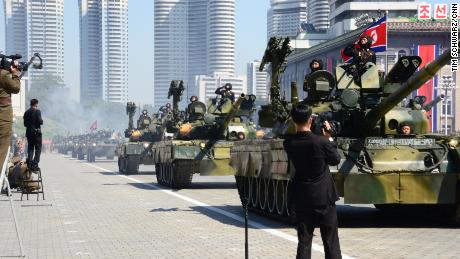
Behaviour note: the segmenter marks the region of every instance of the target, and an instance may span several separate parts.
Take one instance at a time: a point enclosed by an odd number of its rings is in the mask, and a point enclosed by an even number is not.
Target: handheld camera
[[[0,69],[4,69],[9,71],[13,68],[15,68],[20,71],[20,73],[19,78],[23,78],[22,77],[28,70],[31,64],[34,69],[42,69],[43,67],[43,61],[39,53],[35,53],[30,59],[28,62],[23,62],[19,61],[22,57],[22,56],[18,54],[12,55],[6,55],[0,54]]]

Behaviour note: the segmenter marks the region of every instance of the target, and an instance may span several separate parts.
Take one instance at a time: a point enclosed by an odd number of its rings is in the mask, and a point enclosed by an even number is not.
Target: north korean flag
[[[371,49],[375,52],[382,52],[386,51],[387,45],[387,25],[386,20],[387,22],[386,16],[373,23],[366,29],[362,32],[358,38],[355,43],[355,47],[359,49],[358,41],[361,37],[366,36],[370,36],[372,40],[372,44]],[[344,61],[348,63],[352,60],[352,57],[344,55],[341,49],[341,55]]]

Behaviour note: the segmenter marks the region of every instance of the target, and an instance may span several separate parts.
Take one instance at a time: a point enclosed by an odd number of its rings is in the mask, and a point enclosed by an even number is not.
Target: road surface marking
[[[184,195],[179,194],[168,189],[165,189],[156,185],[150,183],[146,183],[134,178],[124,175],[118,173],[89,163],[84,163],[87,165],[96,169],[111,173],[118,176],[135,182],[152,188],[163,192],[167,194],[188,202],[224,216],[244,224],[244,218],[237,215],[224,210],[191,198]],[[266,232],[272,235],[294,243],[298,243],[297,237],[283,232],[278,230],[272,229],[265,225],[251,220],[249,220],[248,225],[252,227]],[[312,249],[323,254],[324,250],[323,246],[313,243],[312,244]],[[346,255],[342,253],[342,259],[352,259],[353,257]]]

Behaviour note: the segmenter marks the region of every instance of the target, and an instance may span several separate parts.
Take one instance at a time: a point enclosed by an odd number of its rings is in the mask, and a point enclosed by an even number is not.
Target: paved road
[[[242,222],[242,212],[233,177],[195,177],[192,187],[186,190],[170,191],[157,185],[156,180],[149,167],[140,168],[147,173],[128,177],[117,174],[116,162],[100,160],[91,164],[55,154],[43,155],[42,169],[45,181],[46,200],[37,202],[34,195],[27,201],[19,201],[20,195],[14,194],[15,206],[27,258],[244,258],[244,230]],[[457,258],[460,251],[460,230],[451,228],[439,221],[427,219],[424,215],[385,214],[370,206],[353,206],[339,205],[340,236],[342,249],[345,257],[364,258]],[[250,242],[250,258],[295,258],[296,236],[293,227],[250,213],[251,225],[249,232]],[[15,238],[14,225],[6,196],[0,196],[0,227],[2,235],[0,239],[0,258],[18,255],[19,247]],[[324,258],[318,230],[314,239],[313,258]]]

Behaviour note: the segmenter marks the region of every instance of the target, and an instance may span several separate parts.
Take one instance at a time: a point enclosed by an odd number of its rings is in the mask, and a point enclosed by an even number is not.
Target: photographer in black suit
[[[338,233],[338,224],[335,203],[339,199],[332,176],[329,171],[329,165],[337,165],[340,161],[340,157],[331,135],[331,126],[326,120],[322,132],[323,136],[313,134],[310,128],[314,120],[311,108],[305,104],[301,103],[293,107],[291,114],[292,118],[296,125],[297,133],[296,135],[284,141],[284,146],[287,153],[295,168],[295,175],[293,179],[293,193],[292,193],[294,208],[298,221],[298,239],[297,258],[311,258],[311,250],[313,234],[315,227],[320,227],[326,258],[341,258],[341,254]]]
[[[41,150],[42,144],[42,137],[41,126],[43,123],[40,110],[38,108],[38,103],[39,103],[37,99],[32,99],[30,102],[31,107],[24,113],[24,125],[26,128],[26,135],[28,143],[28,150],[27,165],[31,171],[36,171],[41,169],[38,166],[40,159]]]

